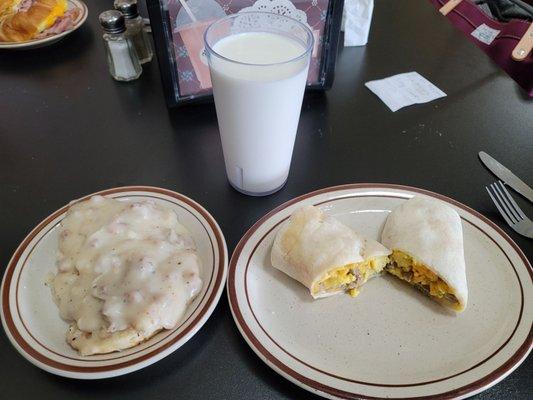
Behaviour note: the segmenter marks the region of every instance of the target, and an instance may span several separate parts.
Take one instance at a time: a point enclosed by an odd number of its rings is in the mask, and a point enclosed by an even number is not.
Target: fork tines
[[[486,188],[491,198],[502,216],[506,221],[509,225],[513,225],[524,219],[525,215],[516,203],[501,181],[497,181]]]

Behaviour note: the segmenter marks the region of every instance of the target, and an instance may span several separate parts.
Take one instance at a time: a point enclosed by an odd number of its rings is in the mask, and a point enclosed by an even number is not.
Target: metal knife
[[[486,153],[482,151],[479,152],[479,157],[486,167],[501,180],[506,184],[529,200],[531,202],[533,202],[533,189],[530,187],[508,169],[501,164],[496,160]]]

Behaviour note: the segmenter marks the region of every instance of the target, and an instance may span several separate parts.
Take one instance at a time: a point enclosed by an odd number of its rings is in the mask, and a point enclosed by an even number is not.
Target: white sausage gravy
[[[120,201],[100,196],[94,196],[88,200],[72,205],[61,223],[57,266],[58,272],[52,280],[52,292],[62,318],[71,324],[67,336],[68,343],[83,355],[106,353],[131,347],[149,338],[162,329],[171,329],[175,327],[185,312],[187,306],[201,289],[200,260],[196,253],[195,243],[186,228],[180,224],[174,211],[149,201]]]

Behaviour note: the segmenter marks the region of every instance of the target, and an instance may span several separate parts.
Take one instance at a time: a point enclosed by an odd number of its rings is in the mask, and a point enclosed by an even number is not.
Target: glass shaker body
[[[141,75],[142,70],[137,53],[130,37],[126,36],[125,33],[119,33],[115,34],[111,33],[105,33],[103,37],[107,55],[109,68],[110,73],[115,80],[122,81],[129,81],[137,79]]]
[[[134,45],[138,55],[141,64],[152,61],[153,56],[153,52],[151,43],[147,33],[144,30],[143,18],[139,15],[135,16],[137,17],[131,18],[126,17],[125,23],[127,28],[126,35],[130,37]]]

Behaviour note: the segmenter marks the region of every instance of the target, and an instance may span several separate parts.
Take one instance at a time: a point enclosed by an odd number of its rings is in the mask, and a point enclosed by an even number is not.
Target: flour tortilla
[[[394,209],[387,219],[382,235],[382,243],[392,250],[400,250],[422,263],[443,280],[453,291],[460,304],[460,312],[466,308],[468,296],[461,219],[457,212],[445,203],[428,197],[416,196]]]
[[[373,240],[364,238],[342,223],[313,206],[308,206],[298,210],[291,216],[290,220],[284,223],[276,235],[271,254],[272,265],[276,268],[298,281],[311,290],[314,284],[319,281],[331,270],[350,264],[359,263],[372,258],[382,256],[388,256],[391,252],[379,243]],[[339,291],[311,293],[314,298],[324,297],[343,292],[340,288]]]

